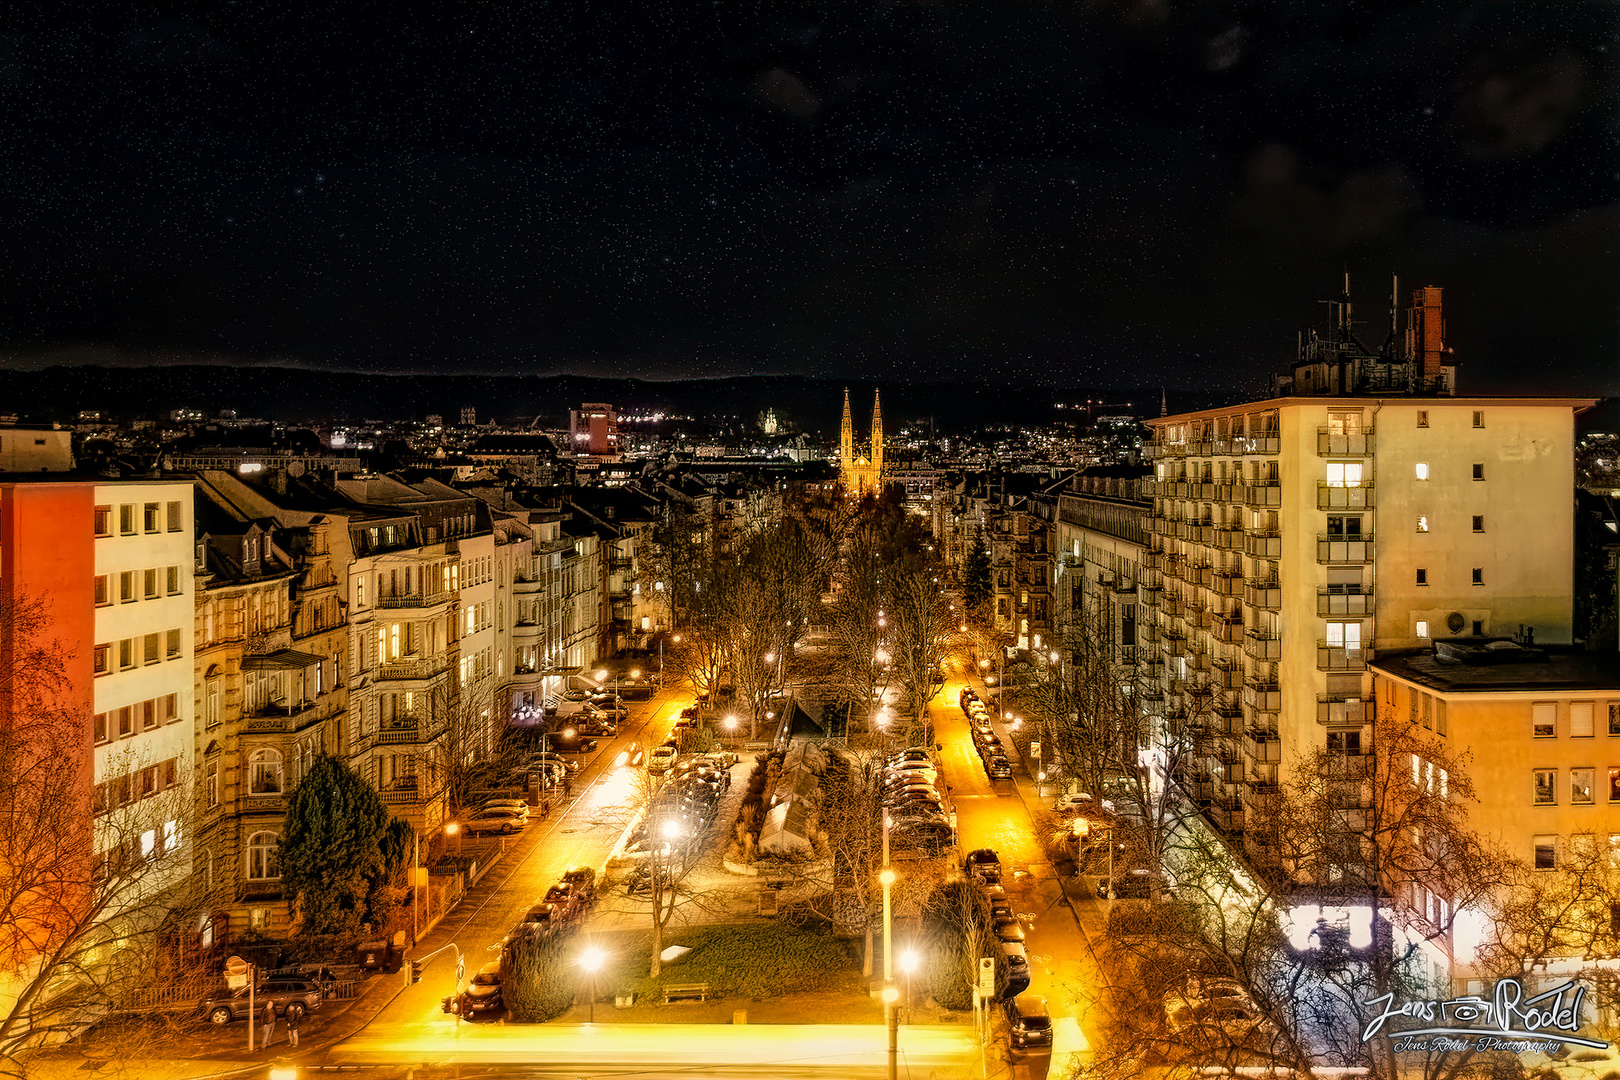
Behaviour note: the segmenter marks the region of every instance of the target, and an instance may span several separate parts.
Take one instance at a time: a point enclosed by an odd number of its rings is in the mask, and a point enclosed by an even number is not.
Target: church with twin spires
[[[840,479],[847,495],[855,497],[881,491],[883,467],[883,434],[879,396],[875,390],[870,435],[870,448],[868,454],[857,457],[854,448],[854,437],[849,392],[845,389],[840,442]]]

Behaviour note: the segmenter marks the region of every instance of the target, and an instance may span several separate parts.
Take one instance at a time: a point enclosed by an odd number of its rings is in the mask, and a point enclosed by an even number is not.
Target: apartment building
[[[293,506],[305,492],[283,488],[274,501],[230,472],[208,471],[196,478],[196,580],[194,689],[197,701],[193,767],[198,787],[198,873],[213,900],[202,932],[205,943],[223,943],[240,931],[278,935],[288,928],[288,899],[282,892],[278,854],[289,796],[319,755],[345,753],[348,742],[348,630],[335,547],[346,551],[346,532],[336,519]]]
[[[1620,854],[1620,656],[1530,645],[1520,639],[1463,637],[1436,640],[1431,648],[1382,655],[1373,662],[1373,701],[1383,720],[1417,725],[1456,758],[1465,757],[1476,800],[1468,805],[1468,828],[1537,871],[1551,872],[1570,862]],[[1452,898],[1446,881],[1404,882],[1406,907],[1428,925],[1425,950],[1462,985],[1478,974],[1472,962],[1484,928],[1475,913],[1459,911],[1449,932]],[[1415,778],[1445,790],[1451,780],[1431,762],[1414,762]],[[1620,907],[1612,897],[1595,912],[1594,920],[1620,919]],[[1595,956],[1544,957],[1553,966],[1593,961]]]
[[[1139,583],[1144,578],[1143,565],[1146,552],[1151,501],[1141,496],[1140,471],[1135,467],[1099,467],[1080,473],[1057,496],[1053,575],[1054,647],[1060,648],[1081,633],[1100,633],[1115,650],[1115,659],[1137,660]]]

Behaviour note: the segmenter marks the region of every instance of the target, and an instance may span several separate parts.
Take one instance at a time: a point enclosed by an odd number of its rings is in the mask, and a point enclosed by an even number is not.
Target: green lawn
[[[649,979],[650,935],[623,939],[620,948],[605,966],[600,983],[603,994],[631,989],[644,999],[659,992],[659,984],[708,983],[716,996],[755,999],[812,991],[860,991],[864,982],[860,974],[860,943],[817,931],[773,923],[685,928],[666,934],[665,946],[678,945],[693,950],[674,965],[665,965],[659,980]]]

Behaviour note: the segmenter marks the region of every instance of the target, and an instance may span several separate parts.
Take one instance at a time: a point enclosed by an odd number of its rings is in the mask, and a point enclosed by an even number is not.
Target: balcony
[[[441,591],[418,593],[401,593],[381,596],[377,597],[377,607],[387,609],[431,608],[446,604],[455,597],[450,591]]]
[[[1325,671],[1361,671],[1366,670],[1368,658],[1366,649],[1358,645],[1349,647],[1318,640],[1318,669]]]
[[[1322,481],[1318,481],[1317,508],[1323,510],[1367,510],[1375,507],[1373,482],[1367,481],[1354,485],[1337,485]]]
[[[1236,597],[1241,595],[1243,582],[1241,571],[1234,569],[1222,569],[1218,568],[1213,570],[1209,587],[1218,595],[1224,597]]]
[[[406,657],[381,663],[378,668],[378,680],[425,680],[432,679],[449,670],[450,659],[447,653],[424,658]]]
[[[1275,530],[1255,530],[1246,532],[1243,543],[1244,554],[1254,557],[1275,559],[1281,557],[1281,537]]]
[[[1240,527],[1232,526],[1219,526],[1214,529],[1213,544],[1218,549],[1236,551],[1243,549],[1243,532]]]
[[[1372,754],[1330,752],[1322,760],[1323,766],[1322,775],[1330,779],[1341,780],[1363,780],[1372,772]],[[1359,795],[1355,801],[1359,804]]]
[[[1243,742],[1244,750],[1249,759],[1257,763],[1272,764],[1280,762],[1280,735],[1275,731],[1251,728],[1244,731]]]
[[[1317,544],[1317,561],[1321,563],[1371,563],[1374,557],[1373,538],[1372,533],[1351,535],[1331,534],[1319,534]]]
[[[1246,707],[1256,712],[1265,713],[1275,713],[1280,711],[1280,685],[1274,681],[1250,678],[1244,681],[1243,703]]]
[[[1252,579],[1245,582],[1244,595],[1245,603],[1251,606],[1273,611],[1280,610],[1281,600],[1280,582],[1275,579]]]
[[[1244,825],[1243,805],[1240,799],[1223,797],[1212,800],[1206,811],[1211,821],[1216,828],[1228,833],[1237,833],[1243,831]]]
[[[1243,502],[1245,507],[1254,509],[1277,508],[1281,507],[1281,491],[1280,482],[1276,480],[1251,481],[1243,487]]]
[[[1372,589],[1361,591],[1343,591],[1330,588],[1318,590],[1317,612],[1319,616],[1371,616],[1374,610]]]
[[[387,726],[375,733],[375,745],[402,745],[431,743],[445,733],[446,725],[442,723],[428,725],[417,722],[412,722]]]
[[[1213,568],[1208,564],[1188,565],[1182,579],[1195,586],[1205,587],[1211,584],[1213,577]]]
[[[239,801],[239,812],[251,814],[271,813],[285,815],[287,808],[287,794],[272,792],[271,793],[251,794],[242,796]]]
[[[1250,630],[1244,634],[1243,652],[1252,659],[1266,661],[1275,661],[1280,659],[1281,647],[1280,637],[1275,633]]]
[[[1375,704],[1371,699],[1353,699],[1319,696],[1317,703],[1317,722],[1324,725],[1335,726],[1362,726],[1374,722]]]
[[[1365,457],[1373,455],[1375,442],[1372,430],[1356,434],[1333,433],[1329,428],[1318,428],[1317,452],[1320,457]]]
[[[1265,433],[1256,435],[1233,437],[1232,442],[1232,452],[1236,454],[1256,454],[1274,456],[1280,453],[1280,437],[1274,433]]]
[[[273,732],[299,732],[325,719],[328,713],[321,701],[308,701],[287,706],[275,703],[264,706],[244,719],[243,731],[250,733]]]
[[[1243,640],[1244,629],[1241,617],[1235,620],[1225,617],[1217,617],[1213,630],[1216,639],[1225,644],[1234,645],[1241,644]]]

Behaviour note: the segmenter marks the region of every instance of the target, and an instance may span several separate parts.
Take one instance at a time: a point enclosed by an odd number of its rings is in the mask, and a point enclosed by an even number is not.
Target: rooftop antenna
[[[1161,392],[1160,417],[1168,416],[1167,399],[1167,392],[1165,388],[1161,386]]]

